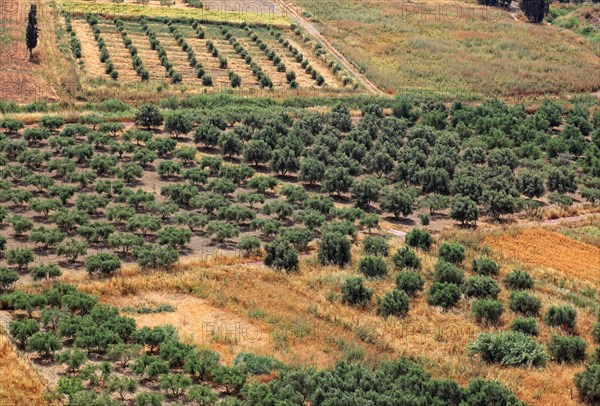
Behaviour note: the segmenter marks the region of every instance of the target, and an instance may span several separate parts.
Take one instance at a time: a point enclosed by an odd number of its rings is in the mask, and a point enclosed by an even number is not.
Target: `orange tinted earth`
[[[559,233],[539,228],[521,230],[517,235],[508,233],[487,238],[485,242],[491,247],[500,250],[504,255],[529,264],[552,268],[573,277],[600,284],[600,249],[588,244],[574,240]]]

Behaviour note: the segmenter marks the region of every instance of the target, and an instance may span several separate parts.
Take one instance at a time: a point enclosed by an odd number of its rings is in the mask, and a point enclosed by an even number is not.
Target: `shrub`
[[[450,283],[446,283],[434,282],[431,286],[428,293],[427,299],[427,303],[433,306],[440,306],[446,310],[456,305],[460,299],[461,295],[460,289],[457,285]]]
[[[0,289],[4,290],[8,288],[19,279],[19,277],[18,273],[14,271],[4,267],[0,267]]]
[[[541,308],[541,300],[538,298],[526,292],[522,291],[515,291],[510,294],[509,299],[509,308],[516,313],[521,314],[525,316],[537,316]]]
[[[499,301],[491,299],[480,299],[473,302],[472,307],[472,312],[477,322],[483,322],[491,324],[497,324],[504,310],[502,303]]]
[[[544,322],[548,325],[562,328],[568,331],[574,331],[576,326],[576,317],[577,313],[574,307],[568,306],[551,306],[547,311],[544,317]]]
[[[469,386],[464,390],[465,405],[472,406],[489,406],[493,405],[498,406],[527,406],[524,402],[519,401],[517,397],[512,392],[497,381],[487,381],[477,378],[470,381]]]
[[[503,281],[507,289],[514,290],[520,290],[533,289],[534,285],[533,279],[531,277],[527,272],[515,269],[505,277]]]
[[[479,210],[477,206],[477,203],[467,196],[457,195],[453,198],[452,202],[450,215],[452,219],[459,220],[463,226],[469,223],[476,223],[479,217]]]
[[[59,339],[54,335],[50,333],[46,332],[37,332],[28,338],[27,341],[26,346],[29,351],[35,351],[39,353],[42,358],[51,358],[55,352],[59,349],[61,345]]]
[[[423,290],[423,288],[425,281],[423,277],[419,273],[410,271],[402,271],[397,275],[396,280],[396,285],[397,289],[401,290],[412,296],[416,294],[416,292]]]
[[[97,273],[104,276],[109,276],[115,273],[121,266],[121,261],[116,255],[108,253],[99,253],[90,256],[86,258],[85,263],[86,269],[90,275]]]
[[[163,395],[149,392],[143,392],[136,395],[135,406],[161,406],[164,398]]]
[[[161,245],[165,245],[174,248],[178,246],[182,247],[189,243],[192,236],[192,232],[188,229],[183,229],[175,227],[169,226],[158,231],[157,236],[158,238],[157,242]]]
[[[597,346],[590,360],[590,363],[593,364],[600,364],[600,345],[598,348]]]
[[[426,230],[419,229],[414,227],[406,236],[406,242],[408,246],[425,250],[429,249],[433,243],[433,238],[431,234]]]
[[[135,115],[135,124],[139,126],[149,128],[156,127],[160,126],[163,122],[163,117],[159,110],[157,106],[150,104],[145,104],[140,107],[138,111]]]
[[[197,404],[202,405],[212,405],[216,403],[218,399],[217,393],[210,387],[206,385],[194,385],[189,388],[187,395],[187,399]]]
[[[473,260],[472,265],[472,271],[481,275],[487,276],[494,275],[498,275],[500,267],[496,262],[489,258],[485,257],[480,257]]]
[[[516,317],[512,322],[510,326],[510,330],[520,332],[528,335],[535,336],[539,335],[539,329],[536,320],[532,317],[526,318],[520,317]]]
[[[392,256],[392,260],[397,270],[398,269],[410,269],[419,270],[421,267],[421,260],[416,253],[407,247],[403,247],[398,249],[394,255]]]
[[[341,288],[342,292],[342,302],[349,305],[363,307],[367,305],[371,300],[373,290],[366,287],[364,285],[363,279],[359,277],[351,277],[347,278]]]
[[[592,336],[595,344],[600,344],[600,322],[596,323],[595,322],[592,332]]]
[[[188,387],[192,384],[191,378],[186,375],[180,374],[173,374],[169,373],[161,376],[160,379],[160,387],[173,397],[177,398],[183,395]]]
[[[260,249],[261,245],[261,241],[258,237],[252,236],[242,236],[236,247],[244,252],[245,256],[250,256],[257,253]]]
[[[27,319],[22,321],[14,320],[9,321],[9,330],[10,334],[20,347],[24,348],[29,337],[38,332],[39,330],[39,325],[37,321],[33,319]]]
[[[443,260],[438,260],[434,268],[434,277],[436,282],[446,283],[450,283],[458,285],[462,285],[464,278],[464,273],[461,269],[454,265],[450,263]]]
[[[563,363],[575,363],[584,361],[586,353],[587,344],[582,338],[577,336],[569,337],[553,335],[547,345],[548,351],[551,356],[556,362]]]
[[[79,256],[85,255],[87,254],[88,244],[84,241],[73,239],[63,242],[57,246],[56,253],[57,256],[64,256],[68,258],[69,262],[75,262]]]
[[[366,255],[371,255],[385,257],[388,255],[389,248],[389,244],[386,238],[382,237],[370,236],[366,236],[363,241],[363,249]]]
[[[282,238],[276,238],[274,241],[265,245],[266,257],[265,255],[264,261],[265,265],[273,267],[280,270],[290,271],[294,271],[298,269],[299,260],[298,259],[298,253],[296,249],[290,245],[288,241]]]
[[[179,260],[179,255],[177,251],[170,247],[164,247],[149,245],[143,245],[145,246],[134,247],[133,253],[139,266],[143,269],[151,268],[152,269],[167,267],[175,263]]]
[[[370,278],[378,278],[383,277],[387,274],[388,270],[387,264],[382,258],[374,256],[366,256],[360,259],[358,268],[361,273]]]
[[[342,267],[349,263],[351,259],[350,242],[346,236],[338,232],[324,232],[321,238],[318,255],[319,262],[323,265],[336,265]]]
[[[87,356],[84,350],[77,349],[68,349],[56,355],[56,362],[67,365],[67,371],[72,373],[78,371],[83,364],[87,361]]]
[[[21,270],[26,267],[29,263],[33,262],[35,257],[32,250],[24,248],[14,248],[7,251],[7,261],[8,265],[17,265],[18,270]]]
[[[475,340],[466,347],[471,353],[480,355],[483,361],[490,363],[495,363],[507,366],[529,366],[542,367],[546,364],[548,357],[543,347],[529,336],[519,332],[511,331],[503,331],[495,334],[489,333],[480,333]]]
[[[439,257],[444,260],[450,263],[454,264],[458,264],[462,262],[465,258],[465,248],[460,244],[453,242],[448,243],[444,243],[440,245],[438,252]]]
[[[384,318],[391,316],[400,317],[398,318],[404,317],[408,313],[410,300],[408,294],[401,290],[395,289],[384,294],[383,298],[378,298],[378,307],[379,305],[378,313]]]
[[[496,299],[501,289],[500,288],[495,280],[489,277],[485,276],[474,276],[468,278],[464,283],[462,287],[463,292],[466,297],[473,297],[483,299]]]
[[[35,266],[31,268],[30,273],[34,281],[37,281],[43,279],[49,280],[49,279],[58,277],[62,275],[62,273],[60,269],[57,265],[53,264],[49,264],[45,265],[41,265]]]
[[[595,364],[586,366],[585,370],[574,375],[574,383],[578,390],[580,396],[583,400],[588,402],[593,405],[600,403],[600,364]]]
[[[253,353],[239,352],[234,358],[232,364],[235,365],[243,366],[247,372],[256,375],[260,375],[267,374],[273,371],[282,369],[285,365],[270,356],[264,356],[252,354]]]

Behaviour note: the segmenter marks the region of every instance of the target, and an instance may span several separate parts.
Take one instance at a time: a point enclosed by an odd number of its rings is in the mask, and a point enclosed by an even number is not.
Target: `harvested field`
[[[89,26],[85,20],[73,20],[72,25],[81,43],[82,60],[83,60],[85,69],[88,74],[99,77],[108,77],[104,71],[104,67],[99,58],[98,47]]]
[[[279,26],[287,26],[290,22],[288,18],[278,13],[264,13],[262,7],[254,10],[250,8],[243,8],[241,12],[227,9],[201,9],[189,7],[168,7],[152,4],[148,5],[125,3],[117,4],[110,2],[100,2],[74,1],[68,0],[63,2],[63,7],[69,10],[74,14],[79,14],[84,15],[87,13],[117,16],[138,16],[145,15],[150,17],[189,18],[218,22],[239,22],[246,21],[250,23],[263,24],[269,24]]]
[[[508,257],[527,263],[552,268],[570,276],[593,282],[600,282],[600,249],[582,242],[577,241],[555,232],[539,228],[523,230],[515,234],[505,234],[489,238],[484,241],[492,247],[499,250]]]
[[[175,312],[169,312],[145,314],[125,314],[134,318],[139,327],[153,327],[170,324],[177,328],[182,341],[197,345],[209,347],[220,352],[224,362],[230,363],[235,354],[242,352],[251,352],[259,354],[266,354],[273,351],[268,328],[260,323],[243,318],[231,312],[212,305],[206,300],[189,295],[177,294],[165,294],[153,292],[149,292],[134,296],[110,297],[106,302],[112,305],[120,307],[147,305],[167,304],[176,308]]]
[[[35,50],[31,59],[24,40],[28,8],[28,3],[24,2],[22,4],[17,1],[7,2],[2,1],[0,7],[0,100],[9,100],[21,103],[49,100],[55,100],[56,96],[49,83],[45,82],[43,76],[50,72],[44,72],[44,67],[48,60],[48,51],[41,46],[53,42],[53,37],[47,34],[47,21],[42,21],[40,25],[40,46]],[[40,6],[39,13],[49,14],[49,9]]]

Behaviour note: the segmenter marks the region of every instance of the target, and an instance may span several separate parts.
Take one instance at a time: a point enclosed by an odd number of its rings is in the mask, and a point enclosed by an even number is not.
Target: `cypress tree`
[[[525,15],[531,22],[535,23],[539,23],[543,20],[545,15],[549,11],[545,0],[520,0],[519,4],[521,9]]]
[[[34,58],[32,54],[34,48],[36,48],[38,40],[37,15],[37,8],[35,4],[31,4],[30,9],[28,16],[28,23],[26,31],[26,45],[28,50],[30,54],[30,59]]]

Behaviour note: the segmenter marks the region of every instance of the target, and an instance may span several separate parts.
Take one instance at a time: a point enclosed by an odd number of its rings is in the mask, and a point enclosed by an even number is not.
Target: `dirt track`
[[[309,35],[315,38],[337,59],[339,63],[353,75],[363,87],[373,94],[380,95],[384,93],[374,84],[356,69],[352,63],[346,59],[344,55],[335,48],[319,31],[311,22],[306,19],[299,13],[287,4],[286,0],[275,0],[281,7],[284,13],[295,20],[303,29],[307,31]]]

